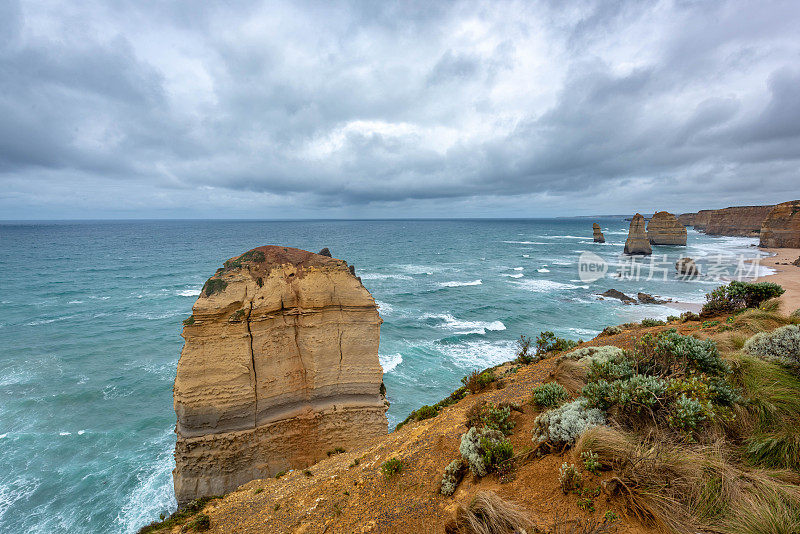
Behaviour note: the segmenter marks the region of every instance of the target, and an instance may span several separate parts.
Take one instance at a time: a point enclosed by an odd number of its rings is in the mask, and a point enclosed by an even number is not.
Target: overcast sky
[[[0,0],[0,218],[147,218],[151,217],[280,218],[331,217],[522,217],[692,210],[800,199],[800,5],[797,1],[537,2],[267,2]]]

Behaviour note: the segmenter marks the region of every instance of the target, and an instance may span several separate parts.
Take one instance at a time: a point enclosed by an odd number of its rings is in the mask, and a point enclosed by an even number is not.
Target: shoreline
[[[800,308],[800,267],[791,264],[800,256],[800,249],[794,248],[760,248],[760,250],[770,253],[770,256],[760,259],[760,265],[773,269],[775,273],[756,278],[755,281],[760,282],[764,281],[777,283],[785,289],[785,293],[779,298],[781,302],[781,311],[787,315]]]

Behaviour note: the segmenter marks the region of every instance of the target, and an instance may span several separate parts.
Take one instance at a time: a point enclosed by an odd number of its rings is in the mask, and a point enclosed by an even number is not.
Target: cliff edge
[[[174,387],[174,407],[177,414],[174,483],[176,498],[181,505],[199,497],[226,493],[253,479],[271,476],[285,469],[307,467],[324,457],[327,450],[359,443],[387,433],[386,405],[382,385],[382,370],[378,358],[379,332],[381,322],[374,299],[343,260],[288,247],[262,246],[229,260],[206,283],[182,332],[185,342],[179,362]]]

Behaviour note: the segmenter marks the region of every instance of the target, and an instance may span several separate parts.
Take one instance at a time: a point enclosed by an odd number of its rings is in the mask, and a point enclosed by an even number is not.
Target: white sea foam
[[[524,269],[525,268],[520,266],[518,267],[514,267],[513,270],[515,270],[519,271]]]
[[[398,353],[393,354],[385,355],[379,355],[379,359],[384,372],[384,373],[388,373],[394,370],[397,366],[403,362],[402,354]]]
[[[39,481],[28,477],[21,477],[16,479],[12,482],[0,485],[0,526],[4,523],[3,518],[10,507],[16,502],[20,500],[26,499],[32,495],[39,485]]]
[[[8,434],[6,433],[2,433],[4,434],[0,434],[0,439],[2,439],[6,438]]]
[[[58,435],[63,436],[67,436],[71,435],[71,432],[66,431],[62,431],[58,433],[60,434]]]
[[[579,336],[590,336],[594,337],[601,333],[601,331],[597,330],[581,328],[577,328],[572,327],[567,330]]]
[[[503,276],[513,278],[520,278],[524,276],[522,273],[505,273],[501,275]]]
[[[562,283],[550,280],[542,279],[527,279],[519,282],[510,282],[520,286],[523,289],[539,293],[543,293],[555,291],[576,289],[580,286],[570,284]]]
[[[537,269],[537,272],[544,273],[549,273],[550,271],[549,269],[545,268],[541,268]]]
[[[483,280],[479,279],[472,281],[453,281],[443,282],[438,285],[441,287],[453,287],[474,286],[481,285]]]
[[[392,313],[393,309],[393,307],[389,304],[382,301],[375,300],[377,301],[375,301],[379,309],[379,311],[385,314],[387,314]]]
[[[184,290],[180,290],[176,291],[176,295],[179,296],[183,296],[190,297],[199,296],[201,292],[201,289],[188,289]]]
[[[85,434],[85,430],[81,430],[77,432],[78,435],[82,435]]]
[[[488,331],[501,331],[507,328],[501,321],[475,321],[461,320],[456,318],[450,314],[433,314],[425,313],[420,320],[428,320],[432,319],[441,322],[437,326],[454,332],[460,334],[484,334]]]
[[[544,245],[549,244],[544,242],[526,241],[519,241],[505,240],[507,241],[502,241],[503,243],[512,244],[534,245]]]
[[[522,257],[525,258],[530,258],[530,255],[528,254],[523,254]]]
[[[492,342],[485,340],[471,340],[467,342],[450,345],[435,345],[436,350],[440,351],[449,359],[458,366],[469,369],[481,369],[508,361],[515,357],[516,343],[510,340]]]
[[[69,301],[68,304],[81,304],[85,302],[81,300],[71,300],[73,301]]]
[[[405,275],[401,274],[371,273],[366,273],[358,275],[364,280],[385,280],[389,279],[406,280],[412,280],[412,277]]]

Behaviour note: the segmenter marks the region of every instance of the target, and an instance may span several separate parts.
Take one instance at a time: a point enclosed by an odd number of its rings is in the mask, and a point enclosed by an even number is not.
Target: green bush
[[[800,325],[787,325],[768,332],[761,332],[753,336],[745,342],[743,349],[745,353],[761,358],[765,360],[792,368],[800,371]]]
[[[235,258],[228,260],[224,263],[224,269],[228,270],[238,268],[240,268],[244,262],[254,262],[263,263],[266,259],[264,252],[260,250],[251,250]]]
[[[642,320],[640,324],[645,327],[649,327],[662,326],[666,325],[666,322],[663,321],[650,318],[646,318]]]
[[[467,412],[467,420],[465,424],[468,428],[475,427],[480,429],[485,428],[499,431],[508,436],[515,425],[510,419],[511,406],[502,404],[496,405],[489,403],[478,403]]]
[[[542,356],[551,352],[559,352],[569,350],[577,346],[577,342],[557,337],[552,331],[545,331],[540,333],[536,340],[536,349],[537,355]]]
[[[187,523],[187,528],[198,532],[205,531],[210,528],[210,516],[201,513],[194,517],[191,521]]]
[[[605,424],[605,415],[601,410],[588,406],[585,398],[578,398],[576,400],[545,412],[541,414],[534,420],[533,441],[537,443],[548,441],[553,444],[572,444],[585,430],[594,426]]]
[[[473,474],[480,477],[486,476],[497,465],[486,460],[495,460],[502,461],[510,445],[502,432],[486,428],[482,429],[472,427],[462,436],[459,450],[463,459]]]
[[[713,417],[714,411],[710,402],[691,398],[684,394],[681,394],[676,401],[670,412],[668,419],[669,424],[674,428],[687,431],[691,431],[696,430],[701,423]]]
[[[609,326],[605,328],[601,332],[600,336],[611,336],[620,334],[622,332],[622,328],[618,326]]]
[[[333,449],[328,451],[326,453],[328,457],[335,455],[344,453],[346,452],[344,448],[339,446],[338,446]]]
[[[202,294],[209,297],[216,293],[220,293],[224,291],[228,285],[227,282],[221,279],[212,277],[206,281],[202,289]]]
[[[381,470],[385,478],[390,478],[402,472],[403,468],[403,464],[401,460],[396,458],[392,458],[384,462],[381,466]]]
[[[604,357],[592,357],[587,372],[587,381],[591,382],[603,379],[610,381],[629,378],[634,375],[634,370],[633,361],[621,351]]]
[[[485,437],[481,439],[482,458],[487,470],[491,472],[496,471],[505,462],[509,460],[513,457],[513,447],[510,441],[504,439],[499,441]]]
[[[569,395],[565,388],[559,384],[554,382],[550,382],[533,389],[533,400],[536,405],[544,407],[551,407],[559,405],[569,397]]]
[[[634,375],[628,379],[610,381],[602,380],[588,383],[582,390],[582,395],[586,398],[587,406],[607,410],[613,406],[618,407],[621,412],[630,415],[638,415],[647,409],[652,410],[659,404],[664,402],[668,386],[668,382],[658,377],[641,375]]]
[[[467,466],[461,458],[454,460],[446,467],[440,489],[440,494],[447,496],[452,495],[465,474]]]
[[[523,335],[517,342],[517,349],[515,361],[516,363],[525,364],[531,363],[537,359],[536,355],[531,353],[531,346],[533,342],[531,338]]]
[[[689,336],[683,336],[674,329],[670,329],[656,336],[648,335],[643,336],[636,348],[635,359],[640,373],[662,376],[666,376],[694,371],[714,375],[724,375],[730,371],[729,367],[720,356],[716,344],[711,340],[702,340]]]
[[[465,387],[473,394],[481,391],[485,389],[493,382],[497,379],[492,369],[480,372],[478,371],[474,371],[461,380]]]
[[[706,295],[707,302],[703,307],[703,314],[729,313],[744,308],[757,308],[762,302],[782,295],[785,291],[780,285],[770,282],[760,282],[754,283],[748,282],[732,281],[728,285],[718,287]]]
[[[195,319],[193,315],[190,315],[188,318],[183,321],[183,325],[186,326],[190,326],[194,325],[195,321]]]

